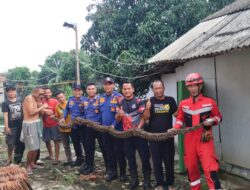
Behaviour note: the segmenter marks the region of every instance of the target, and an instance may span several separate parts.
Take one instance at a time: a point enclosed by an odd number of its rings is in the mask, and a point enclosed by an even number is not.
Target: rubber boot
[[[143,186],[144,190],[150,190],[152,186],[151,185],[151,172],[149,171],[145,172],[144,173],[144,181]]]
[[[88,175],[92,173],[94,170],[94,169],[93,165],[89,165],[83,172],[82,174],[84,175]]]
[[[127,181],[127,177],[126,172],[125,170],[120,170],[120,177],[119,177],[121,182],[126,182]]]
[[[81,174],[85,174],[83,173],[88,169],[89,165],[85,163],[84,164],[83,163],[79,169],[79,173]]]
[[[136,188],[139,184],[138,175],[136,170],[134,170],[130,172],[131,176],[129,187],[130,190],[135,190]]]
[[[117,172],[114,168],[113,170],[108,170],[106,177],[106,182],[110,182],[118,178]]]

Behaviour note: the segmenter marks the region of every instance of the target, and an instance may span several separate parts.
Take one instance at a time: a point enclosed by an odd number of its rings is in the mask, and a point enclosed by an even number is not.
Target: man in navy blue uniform
[[[95,143],[95,139],[97,139],[99,144],[100,149],[103,155],[105,166],[107,161],[106,154],[104,150],[103,140],[102,135],[101,133],[89,127],[86,127],[86,144],[87,148],[86,153],[86,162],[80,168],[79,172],[82,174],[87,175],[93,172],[94,170],[94,161]],[[99,99],[97,95],[96,96],[97,90],[96,85],[93,83],[89,83],[87,86],[87,90],[86,90],[88,97],[84,98],[83,102],[84,104],[84,109],[85,115],[84,113],[84,118],[94,122],[101,123],[101,116],[100,112]]]
[[[104,135],[103,133],[104,147],[107,154],[107,170],[106,181],[109,182],[117,178],[118,177],[117,172],[117,162],[118,162],[120,173],[120,180],[122,181],[126,181],[126,162],[123,149],[123,139],[114,138],[109,134],[105,133]],[[121,124],[116,122],[115,117],[118,105],[118,102],[122,99],[122,95],[114,90],[114,81],[112,78],[108,77],[106,78],[105,78],[103,82],[103,86],[105,93],[101,96],[99,100],[100,104],[100,109],[102,121],[102,125],[112,126],[116,129],[118,130],[122,130]]]
[[[72,122],[76,117],[84,117],[84,99],[82,95],[82,90],[80,85],[75,84],[73,88],[73,96],[69,97],[66,108],[65,107],[64,114],[64,118],[59,122],[63,124],[64,119],[66,118],[69,113]],[[78,166],[82,165],[84,161],[83,150],[84,149],[85,154],[86,152],[86,139],[84,138],[85,130],[85,128],[87,127],[75,124],[72,126],[71,137],[72,141],[75,152],[77,158],[76,158],[75,162],[73,162],[72,166]],[[82,147],[83,144],[83,149]]]
[[[137,137],[130,137],[124,140],[125,153],[128,161],[130,174],[131,177],[130,182],[130,189],[133,190],[139,185],[136,160],[136,149],[138,151],[142,165],[142,168],[144,177],[144,181],[143,186],[145,190],[151,189],[150,179],[151,169],[149,160],[150,158],[150,154],[147,140]],[[134,96],[134,88],[132,82],[124,82],[122,87],[122,91],[124,98],[120,103],[120,107],[116,116],[116,121],[122,121],[123,128],[125,131],[131,128],[143,128],[145,121],[142,115],[145,109],[145,102]]]

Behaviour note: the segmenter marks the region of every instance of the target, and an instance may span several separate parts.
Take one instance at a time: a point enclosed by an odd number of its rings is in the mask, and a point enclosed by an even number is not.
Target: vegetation
[[[81,62],[80,67],[80,74],[83,88],[87,82],[95,82],[100,80],[107,75],[113,76],[119,85],[125,80],[130,80],[135,83],[136,89],[139,94],[145,94],[148,88],[151,77],[142,80],[137,80],[134,76],[143,75],[144,71],[149,69],[153,66],[145,63],[147,59],[151,57],[182,35],[204,18],[233,1],[233,0],[153,0],[103,0],[102,2],[89,5],[88,9],[89,13],[86,19],[92,24],[87,33],[82,36],[81,45],[82,51],[80,51],[79,56]],[[52,55],[48,56],[45,62],[41,67],[41,72],[31,72],[26,66],[8,70],[7,79],[18,80],[32,80],[23,82],[23,86],[42,84],[51,85],[54,90],[63,89],[69,93],[71,82],[75,80],[75,51],[65,52],[58,51]],[[57,86],[57,83],[61,83],[67,81],[69,82]]]
[[[202,19],[233,1],[234,0],[224,0],[222,1],[212,0],[141,0],[103,0],[102,2],[93,4],[88,7],[89,14],[86,19],[93,23],[85,36],[84,34],[81,42],[82,48],[91,53],[91,58],[94,68],[105,73],[127,77],[132,77],[130,80],[137,82],[137,88],[143,94],[148,86],[148,81],[145,79],[143,85],[137,81],[133,80],[133,77],[140,74],[151,67],[150,65],[139,65],[135,63],[145,63],[147,59],[151,57],[196,25]],[[131,63],[133,65],[124,65],[119,62]],[[121,78],[115,78],[120,83],[122,82]],[[104,55],[111,59],[104,58]]]

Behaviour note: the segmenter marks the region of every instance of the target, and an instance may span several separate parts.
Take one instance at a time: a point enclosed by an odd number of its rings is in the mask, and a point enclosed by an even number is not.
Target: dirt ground
[[[62,164],[65,160],[65,156],[62,147],[60,153],[60,157],[61,163],[58,165],[53,165],[51,161],[42,159],[47,156],[47,152],[43,144],[41,151],[41,159],[45,162],[43,169],[38,169],[34,170],[34,174],[29,177],[29,181],[31,185],[34,190],[86,190],[90,189],[97,190],[123,190],[128,189],[128,182],[122,184],[119,180],[115,180],[110,183],[105,182],[104,175],[104,168],[101,154],[97,151],[95,156],[96,170],[95,175],[84,176],[78,174],[78,168],[64,167]],[[250,181],[248,181],[236,176],[230,175],[220,170],[220,177],[222,185],[222,189],[229,190],[250,190]],[[186,174],[178,174],[178,161],[176,158],[175,165],[175,182],[176,190],[189,190],[189,183]],[[6,147],[2,138],[0,142],[0,166],[3,166],[6,162]],[[205,181],[203,177],[202,182],[203,185],[202,190],[208,190]],[[142,177],[140,176],[140,187],[138,187],[138,190],[142,190]],[[152,172],[152,186],[155,182]],[[139,165],[138,171],[140,175],[142,172]],[[24,166],[23,162],[20,166]]]

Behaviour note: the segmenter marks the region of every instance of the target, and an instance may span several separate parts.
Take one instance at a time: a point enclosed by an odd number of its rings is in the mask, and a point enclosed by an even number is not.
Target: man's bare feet
[[[7,166],[11,164],[12,164],[12,160],[10,160],[8,159],[6,164]]]
[[[32,166],[32,169],[43,169],[44,167],[40,165],[35,164],[35,165]]]
[[[28,167],[26,169],[27,175],[32,175],[33,173],[32,168]]]
[[[54,165],[57,165],[61,162],[59,160],[55,160],[51,163]]]
[[[48,156],[43,159],[45,160],[52,160],[52,156]]]

